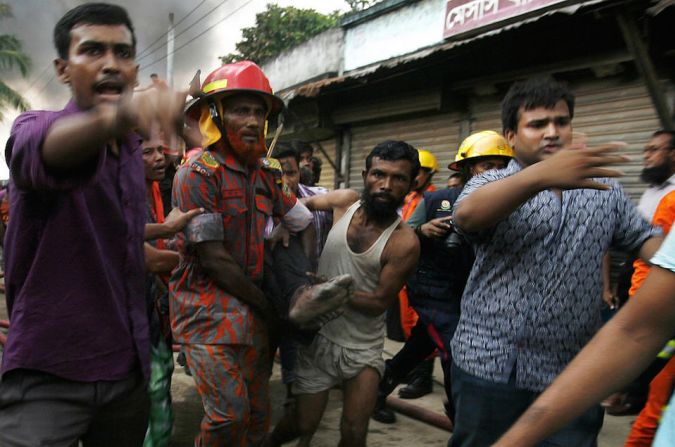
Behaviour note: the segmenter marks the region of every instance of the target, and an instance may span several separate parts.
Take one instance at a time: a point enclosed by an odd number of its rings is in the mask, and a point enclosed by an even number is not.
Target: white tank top
[[[334,225],[327,237],[326,243],[319,260],[318,272],[320,276],[331,277],[343,274],[351,274],[354,281],[354,290],[366,292],[372,292],[377,288],[381,268],[381,254],[389,238],[400,222],[400,218],[396,219],[378,238],[368,249],[361,253],[356,253],[351,250],[347,241],[347,232],[353,216],[360,205],[359,201],[350,206],[344,215]],[[334,343],[347,348],[366,349],[384,345],[385,314],[375,317],[365,315],[348,306],[344,313],[339,317],[329,322],[321,328],[320,333]]]

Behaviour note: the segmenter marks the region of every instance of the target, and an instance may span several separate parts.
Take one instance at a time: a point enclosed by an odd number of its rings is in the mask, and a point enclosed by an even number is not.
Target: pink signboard
[[[573,3],[568,0],[447,0],[444,30],[444,38],[452,37],[472,31],[476,31],[516,17],[528,14],[538,10],[547,9],[551,6],[564,2]]]

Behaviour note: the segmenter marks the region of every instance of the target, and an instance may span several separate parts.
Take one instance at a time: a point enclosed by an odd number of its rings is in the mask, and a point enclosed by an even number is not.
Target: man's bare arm
[[[416,267],[420,252],[419,239],[409,227],[405,226],[394,233],[388,242],[382,256],[383,265],[378,280],[377,288],[372,292],[355,291],[349,302],[349,305],[364,314],[370,316],[378,316],[385,312],[393,303],[406,280]]]
[[[567,424],[590,407],[628,383],[650,364],[672,334],[675,326],[675,273],[654,265],[642,286],[621,311],[607,323],[554,382],[532,405],[509,431],[495,445],[499,447],[524,447],[533,446]]]
[[[204,271],[215,283],[218,287],[250,306],[264,318],[268,320],[273,317],[272,309],[263,292],[247,277],[234,259],[225,249],[220,241],[213,242],[201,242],[196,245],[197,254],[200,266]]]
[[[164,250],[158,249],[147,243],[144,243],[145,267],[146,271],[152,273],[169,273],[179,264],[179,256],[178,252],[170,250]]]
[[[594,148],[571,147],[562,150],[545,160],[528,167],[517,173],[503,179],[486,184],[472,192],[458,204],[454,214],[454,223],[466,232],[472,233],[491,227],[508,216],[530,198],[543,190],[551,188],[568,189],[588,188],[595,189],[609,189],[608,185],[593,181],[592,178],[607,177],[617,177],[621,175],[618,171],[601,167],[607,165],[625,162],[627,158],[613,154],[622,145],[610,144]]]
[[[357,191],[349,189],[338,189],[324,194],[300,199],[303,204],[313,211],[333,211],[333,221],[337,222],[347,209],[353,204],[358,201],[360,197]]]
[[[144,240],[153,240],[157,239],[170,238],[185,227],[191,218],[204,212],[204,208],[198,208],[183,212],[178,208],[173,208],[163,223],[149,223],[145,225],[144,236]]]
[[[640,248],[638,252],[638,256],[647,263],[649,263],[649,260],[653,257],[660,247],[664,239],[662,236],[655,236],[645,241]]]

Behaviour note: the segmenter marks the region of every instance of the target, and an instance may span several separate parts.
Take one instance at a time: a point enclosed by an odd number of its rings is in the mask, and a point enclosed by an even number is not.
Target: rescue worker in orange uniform
[[[312,215],[287,188],[283,189],[265,162],[264,128],[268,119],[278,114],[284,107],[282,100],[273,94],[269,81],[257,65],[248,60],[220,67],[207,76],[198,95],[187,107],[186,114],[199,123],[203,149],[191,157],[177,172],[173,188],[173,204],[181,209],[203,208],[206,212],[191,221],[177,239],[182,260],[170,280],[171,323],[174,339],[181,344],[204,406],[205,415],[195,442],[196,446],[257,446],[263,441],[269,426],[269,408],[268,385],[271,368],[268,346],[268,331],[275,323],[275,311],[261,290],[263,273],[264,227],[269,218],[277,219],[292,232],[301,232],[311,225]]]

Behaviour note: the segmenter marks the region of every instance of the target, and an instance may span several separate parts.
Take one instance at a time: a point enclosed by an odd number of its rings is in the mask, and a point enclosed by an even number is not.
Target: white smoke
[[[242,28],[252,26],[255,22],[255,14],[264,10],[267,3],[304,8],[313,8],[323,13],[348,9],[343,0],[204,0],[161,0],[116,0],[108,2],[120,5],[127,9],[134,25],[138,44],[140,70],[139,81],[141,86],[149,85],[149,74],[156,73],[162,77],[166,77],[166,36],[146,50],[151,43],[167,32],[169,25],[169,13],[173,11],[175,24],[198,6],[184,21],[176,26],[174,62],[174,86],[181,88],[187,84],[197,69],[201,69],[204,76],[220,64],[218,57],[234,51],[236,42],[240,40]],[[52,62],[56,56],[52,41],[53,28],[60,17],[71,8],[86,2],[81,0],[0,0],[10,4],[14,17],[2,19],[0,33],[16,35],[22,42],[24,52],[32,58],[33,69],[28,79],[23,79],[16,73],[3,73],[3,81],[24,95],[34,109],[61,109],[71,96],[66,86],[61,85],[53,75]],[[0,147],[4,148],[13,121],[18,114],[10,110],[5,112],[5,121],[0,124]],[[9,175],[2,152],[0,159],[0,179],[6,179]],[[218,22],[217,26],[205,31]],[[201,37],[195,37],[204,32]]]

